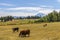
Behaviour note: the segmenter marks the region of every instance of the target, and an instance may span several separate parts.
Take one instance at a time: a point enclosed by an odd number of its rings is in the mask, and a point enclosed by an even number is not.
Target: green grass
[[[33,24],[35,20],[39,20],[37,19],[16,19],[16,20],[4,22],[0,22],[0,26],[2,26],[5,25],[3,26],[10,25],[17,25],[28,24]]]
[[[29,24],[17,25],[12,25],[0,26],[0,40],[60,40],[60,22],[55,22],[53,23],[47,23],[48,25],[45,27],[42,26],[46,23],[43,23],[33,24]],[[23,37],[25,38],[18,37],[19,33],[21,30],[25,30],[23,29],[30,29],[31,33],[30,32],[30,37]],[[12,27],[13,29],[15,27],[19,27],[19,29],[20,31],[18,32],[13,33],[12,31]]]

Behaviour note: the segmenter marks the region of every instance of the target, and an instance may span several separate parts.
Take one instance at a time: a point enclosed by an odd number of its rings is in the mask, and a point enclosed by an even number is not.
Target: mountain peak
[[[42,17],[46,15],[42,13],[39,13],[34,16],[37,16]]]

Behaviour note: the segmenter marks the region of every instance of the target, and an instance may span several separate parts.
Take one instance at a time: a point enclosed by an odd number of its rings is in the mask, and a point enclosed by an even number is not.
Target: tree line
[[[38,19],[42,17],[39,16],[29,16],[25,17],[18,17],[15,19]]]
[[[37,16],[33,16],[21,17],[16,17],[16,18],[13,16],[6,16],[4,17],[0,17],[0,21],[2,22],[11,21],[14,19],[14,20],[17,19],[17,20],[20,19],[38,19],[42,17]]]
[[[15,18],[11,16],[6,16],[4,17],[0,17],[0,21],[2,22],[11,21]]]
[[[35,23],[39,22],[37,23],[42,22],[60,22],[60,12],[58,12],[54,10],[55,11],[50,12],[52,13],[47,13],[49,14],[43,17],[39,16],[33,16],[21,17],[13,18],[15,17],[11,16],[0,17],[0,21],[2,22],[11,21],[14,19],[38,19],[40,20],[36,20]]]

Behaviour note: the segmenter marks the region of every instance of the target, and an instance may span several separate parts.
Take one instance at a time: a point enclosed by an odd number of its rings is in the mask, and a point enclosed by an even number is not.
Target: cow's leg
[[[15,32],[15,30],[12,31]]]
[[[26,37],[26,34],[23,36]]]
[[[18,28],[17,31],[18,33]]]
[[[21,33],[20,32],[19,37],[22,37],[25,36]]]
[[[31,34],[28,34],[28,38],[30,35]]]
[[[26,37],[26,35],[25,34],[21,34],[21,37]]]

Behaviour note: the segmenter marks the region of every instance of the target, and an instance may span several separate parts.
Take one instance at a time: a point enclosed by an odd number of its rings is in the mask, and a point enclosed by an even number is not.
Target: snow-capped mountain
[[[37,16],[42,17],[46,15],[42,13],[39,13],[34,16]]]

